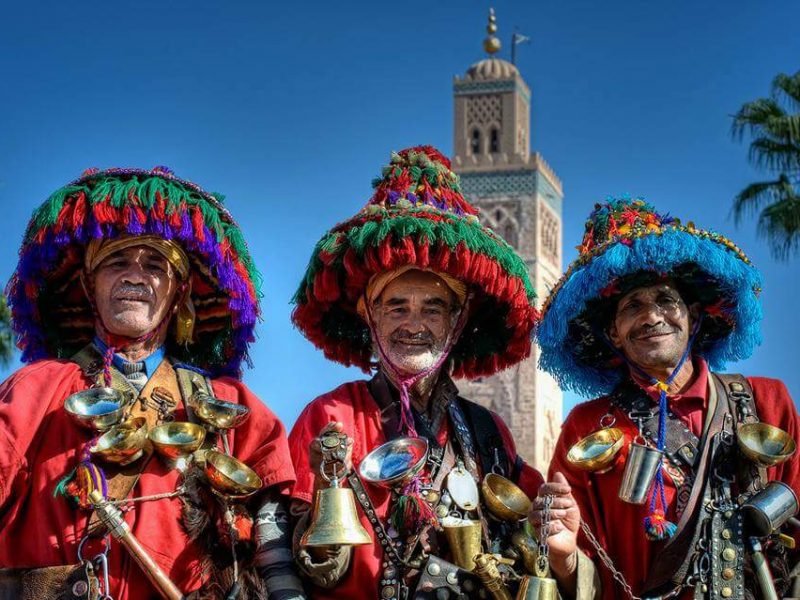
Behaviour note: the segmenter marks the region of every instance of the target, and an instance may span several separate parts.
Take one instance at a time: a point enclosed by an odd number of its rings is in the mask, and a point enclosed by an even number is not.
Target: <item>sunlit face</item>
[[[173,267],[161,253],[145,246],[134,246],[111,254],[97,267],[92,275],[96,307],[103,326],[112,334],[132,338],[138,338],[151,332],[160,324],[174,306],[178,283]]]
[[[676,367],[687,348],[692,326],[699,310],[697,305],[687,306],[672,281],[634,289],[623,296],[618,303],[615,315],[609,328],[609,337],[613,345],[623,353],[627,359],[642,368],[672,368]]]
[[[458,312],[455,296],[441,278],[432,273],[411,269],[388,284],[372,307],[374,326],[373,336],[378,339],[391,364],[402,372],[413,375],[433,366],[441,357],[456,323]]]

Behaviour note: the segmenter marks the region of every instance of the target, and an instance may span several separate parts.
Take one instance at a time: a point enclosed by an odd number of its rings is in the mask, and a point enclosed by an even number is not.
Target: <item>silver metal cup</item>
[[[743,510],[754,533],[760,536],[766,536],[777,530],[798,512],[798,499],[794,491],[785,483],[777,481],[770,481],[765,488],[754,495],[742,506]]]
[[[621,484],[618,493],[618,497],[625,502],[638,505],[644,504],[663,456],[663,451],[633,441],[630,447]]]

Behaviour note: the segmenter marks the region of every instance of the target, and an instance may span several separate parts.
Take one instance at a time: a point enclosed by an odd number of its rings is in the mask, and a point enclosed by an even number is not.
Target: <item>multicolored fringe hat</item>
[[[294,298],[293,322],[329,359],[368,371],[371,365],[372,345],[368,326],[356,310],[372,275],[411,265],[450,276],[466,284],[473,295],[463,332],[450,353],[456,377],[475,377],[493,374],[529,356],[531,345],[530,334],[538,314],[534,306],[535,295],[524,262],[502,238],[479,223],[476,210],[462,196],[457,175],[452,172],[449,160],[431,146],[419,146],[391,154],[390,164],[383,168],[380,178],[373,181],[374,194],[362,210],[324,235],[315,247],[306,273]]]
[[[665,449],[669,385],[693,353],[703,356],[712,368],[721,368],[726,361],[746,358],[760,340],[758,324],[762,315],[757,295],[760,290],[760,276],[740,249],[721,235],[697,229],[690,223],[684,226],[676,219],[659,213],[642,199],[619,199],[596,205],[588,220],[578,259],[571,264],[546,301],[538,334],[541,349],[540,366],[551,373],[562,386],[590,396],[610,393],[631,367],[659,392],[659,420],[657,449]],[[699,303],[701,312],[693,327],[687,348],[669,377],[660,381],[628,361],[611,345],[606,333],[621,296],[638,287],[651,285],[666,279],[673,281],[687,304]],[[662,465],[660,463],[650,495],[649,512],[642,523],[647,537],[652,540],[665,540],[675,533],[676,525],[668,520]]]
[[[188,256],[191,264],[191,299],[196,313],[193,344],[177,344],[172,335],[168,342],[170,356],[204,370],[213,376],[225,374],[238,375],[242,361],[248,359],[248,346],[254,339],[254,326],[259,315],[260,279],[238,226],[222,203],[223,196],[207,193],[195,184],[177,177],[167,167],[157,167],[151,170],[131,169],[86,170],[80,178],[57,191],[36,210],[26,231],[17,268],[6,290],[12,311],[13,325],[22,353],[22,360],[28,362],[47,357],[68,358],[92,340],[95,334],[93,309],[81,283],[85,250],[92,240],[119,238],[123,236],[153,235],[178,242]]]
[[[738,246],[719,234],[698,229],[690,222],[685,225],[675,218],[657,213],[654,207],[641,199],[622,198],[597,204],[587,220],[585,233],[577,258],[552,290],[543,307],[537,337],[541,349],[540,366],[554,376],[562,388],[568,388],[589,398],[610,393],[627,373],[628,368],[605,340],[605,331],[620,296],[635,287],[654,284],[658,279],[668,277],[675,281],[687,303],[697,302],[702,306],[703,317],[693,343],[693,353],[705,358],[712,369],[722,369],[727,362],[747,358],[761,340],[759,326],[762,314],[758,297],[761,287],[761,276]]]

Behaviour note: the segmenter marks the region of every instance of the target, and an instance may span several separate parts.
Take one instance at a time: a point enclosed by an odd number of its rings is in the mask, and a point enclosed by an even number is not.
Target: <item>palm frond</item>
[[[761,98],[744,104],[737,113],[733,116],[732,135],[740,141],[746,131],[753,135],[763,135],[766,131],[767,123],[771,122],[787,115],[774,98]]]
[[[756,215],[762,207],[782,198],[782,192],[785,182],[783,178],[779,178],[778,180],[753,183],[744,188],[734,199],[734,204],[732,210],[733,216],[737,225],[740,224],[743,218]]]
[[[783,94],[789,102],[790,107],[796,110],[800,110],[800,70],[793,75],[789,75],[782,73],[778,74],[774,79],[772,83],[772,89],[773,95],[776,99]]]
[[[11,326],[11,313],[4,295],[0,295],[0,365],[4,366],[8,366],[13,358],[15,350],[14,343],[14,337]]]
[[[788,142],[780,142],[764,137],[755,139],[751,142],[749,150],[749,160],[758,167],[777,172],[786,171],[793,173],[800,171],[800,144]]]
[[[758,232],[769,241],[771,251],[774,257],[780,260],[786,260],[791,254],[800,252],[800,196],[794,193],[766,207],[762,212],[759,219]]]

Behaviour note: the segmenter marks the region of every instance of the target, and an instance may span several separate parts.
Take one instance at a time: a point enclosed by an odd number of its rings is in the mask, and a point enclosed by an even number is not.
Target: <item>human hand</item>
[[[550,566],[558,578],[568,577],[574,573],[577,568],[577,537],[580,526],[580,511],[565,477],[561,472],[555,472],[552,482],[545,483],[540,488],[529,515],[529,520],[536,530],[538,538],[542,536],[541,527],[544,514],[545,496],[552,496],[552,502],[550,506],[550,517],[547,540],[550,554]]]
[[[310,467],[316,476],[317,487],[322,487],[322,484],[327,482],[326,477],[330,478],[335,474],[340,479],[347,475],[352,469],[352,452],[353,440],[345,434],[343,424],[339,422],[332,421],[324,426],[317,437],[309,445],[309,459]],[[339,439],[338,444],[331,448],[326,447],[324,441],[333,437],[335,442],[337,435]],[[343,438],[344,444],[340,444]],[[325,477],[323,477],[323,466]]]

